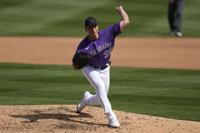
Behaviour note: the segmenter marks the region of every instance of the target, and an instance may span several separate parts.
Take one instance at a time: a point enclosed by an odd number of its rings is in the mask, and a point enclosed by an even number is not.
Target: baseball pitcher
[[[85,106],[94,105],[100,105],[103,107],[104,111],[107,116],[110,128],[111,127],[116,127],[114,128],[120,127],[119,121],[118,120],[115,114],[112,110],[111,104],[109,100],[107,94],[108,96],[110,81],[110,59],[111,53],[115,45],[115,39],[125,28],[129,23],[129,18],[122,6],[115,7],[121,18],[122,19],[118,22],[107,27],[106,28],[99,31],[98,23],[94,17],[87,17],[85,20],[85,30],[88,34],[80,43],[72,60],[73,66],[76,69],[80,69],[84,75],[90,83],[95,89],[96,93],[94,94],[89,93],[91,92],[86,91],[84,94],[82,99],[79,104],[78,104],[76,109],[77,113],[81,112],[84,108]]]

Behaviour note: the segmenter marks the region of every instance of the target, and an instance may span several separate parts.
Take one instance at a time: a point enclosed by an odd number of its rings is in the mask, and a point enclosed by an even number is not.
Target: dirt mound
[[[99,133],[107,133],[105,132],[113,133],[117,132],[118,133],[198,133],[200,130],[200,123],[198,122],[186,121],[170,119],[164,118],[145,115],[141,115],[132,113],[127,113],[119,111],[114,111],[118,117],[122,127],[116,129],[110,128],[107,124],[107,119],[101,108],[91,107],[86,107],[83,112],[84,113],[78,114],[75,111],[75,105],[31,105],[21,106],[17,106],[0,106],[0,129],[1,133],[77,133],[83,133],[94,132]]]

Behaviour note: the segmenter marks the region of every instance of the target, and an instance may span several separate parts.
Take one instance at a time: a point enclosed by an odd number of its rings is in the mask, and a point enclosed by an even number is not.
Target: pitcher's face
[[[89,36],[98,36],[99,29],[98,25],[95,27],[87,27],[84,29],[88,32]]]

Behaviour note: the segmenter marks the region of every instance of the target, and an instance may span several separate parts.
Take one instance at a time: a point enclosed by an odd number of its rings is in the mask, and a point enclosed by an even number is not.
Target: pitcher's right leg
[[[82,70],[82,71],[85,77],[86,77],[93,87],[95,87],[96,91],[96,95],[90,95],[90,98],[87,99],[87,104],[90,105],[99,105],[99,104],[103,105],[104,110],[107,116],[109,124],[110,127],[114,127],[115,128],[120,127],[120,125],[115,114],[112,110],[110,102],[107,96],[107,95],[109,88],[109,84],[110,80],[108,76],[109,76],[110,68],[109,68],[104,71],[96,71],[89,67],[87,67]]]
[[[106,113],[112,110],[110,102],[107,96],[107,94],[105,86],[103,81],[100,76],[99,70],[89,66],[86,66],[86,67],[82,69],[82,71],[85,77],[86,77],[93,87],[95,87],[96,91],[96,95],[93,97],[93,101],[91,96],[91,99],[88,99],[88,103],[92,104],[96,104],[92,102],[95,101],[99,101],[99,103],[103,106],[105,113]]]

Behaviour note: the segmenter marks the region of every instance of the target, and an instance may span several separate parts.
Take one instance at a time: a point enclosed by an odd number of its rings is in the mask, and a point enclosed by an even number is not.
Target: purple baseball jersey
[[[76,53],[87,53],[92,56],[91,60],[89,63],[89,65],[96,67],[104,67],[108,62],[109,64],[110,60],[111,53],[114,47],[115,43],[115,37],[121,33],[120,28],[120,27],[119,23],[116,23],[100,31],[99,32],[99,38],[95,40],[91,41],[87,38],[89,37],[87,36],[82,40],[77,49]]]

